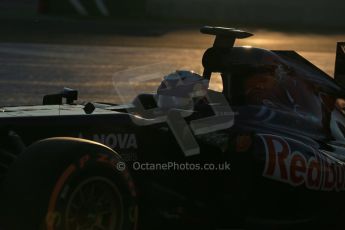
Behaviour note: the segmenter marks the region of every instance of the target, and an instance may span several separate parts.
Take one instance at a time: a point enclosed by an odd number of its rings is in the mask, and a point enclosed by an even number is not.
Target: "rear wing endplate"
[[[345,42],[339,42],[337,43],[336,58],[334,74],[334,78],[344,89],[345,87]]]

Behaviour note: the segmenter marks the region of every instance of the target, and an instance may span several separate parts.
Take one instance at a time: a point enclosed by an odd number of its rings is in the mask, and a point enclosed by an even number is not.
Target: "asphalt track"
[[[62,34],[60,39],[34,39],[30,40],[20,39],[0,39],[0,106],[38,104],[42,102],[43,95],[60,91],[64,86],[79,89],[80,101],[101,101],[119,103],[120,99],[114,85],[119,83],[128,72],[133,75],[137,71],[139,76],[144,68],[145,75],[151,71],[163,74],[178,69],[192,69],[198,72],[202,72],[201,59],[203,51],[212,44],[212,37],[199,34],[196,27],[186,29],[177,29],[153,35],[113,34],[71,36],[64,38]],[[330,75],[333,75],[336,41],[345,41],[345,34],[337,34],[327,35],[288,33],[255,30],[255,37],[239,41],[236,45],[247,45],[280,50],[287,49],[296,50]],[[157,84],[141,82],[136,85],[137,91],[153,91]],[[157,83],[160,76],[156,77]]]

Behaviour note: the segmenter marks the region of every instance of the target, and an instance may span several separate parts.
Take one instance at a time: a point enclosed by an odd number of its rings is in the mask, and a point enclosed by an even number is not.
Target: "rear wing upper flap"
[[[240,39],[247,38],[251,36],[253,36],[253,34],[248,32],[232,28],[218,27],[205,26],[200,29],[200,32],[204,34],[215,35],[216,37],[213,46],[214,47],[232,48],[236,39]]]

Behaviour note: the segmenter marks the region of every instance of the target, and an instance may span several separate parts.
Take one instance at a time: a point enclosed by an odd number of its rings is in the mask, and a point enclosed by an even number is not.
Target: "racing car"
[[[0,228],[6,230],[40,229],[51,230],[76,230],[185,229],[251,229],[344,228],[345,202],[345,43],[338,43],[335,73],[334,79],[293,51],[274,51],[258,48],[233,46],[236,40],[251,37],[251,33],[230,28],[204,26],[201,33],[215,36],[214,45],[206,50],[202,58],[204,72],[200,75],[192,71],[180,70],[166,75],[155,93],[138,95],[129,104],[77,103],[78,91],[66,88],[60,93],[44,96],[43,105],[30,106],[6,107],[0,108]],[[221,75],[223,89],[219,91],[210,89],[209,82],[217,73]]]

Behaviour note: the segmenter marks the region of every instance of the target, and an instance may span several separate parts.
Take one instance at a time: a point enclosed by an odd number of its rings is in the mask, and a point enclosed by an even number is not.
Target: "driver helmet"
[[[178,70],[174,72],[165,76],[159,87],[157,91],[158,101],[157,103],[160,108],[193,108],[193,102],[195,99],[202,98],[206,95],[209,84],[209,80],[202,78],[202,76],[192,71]]]

